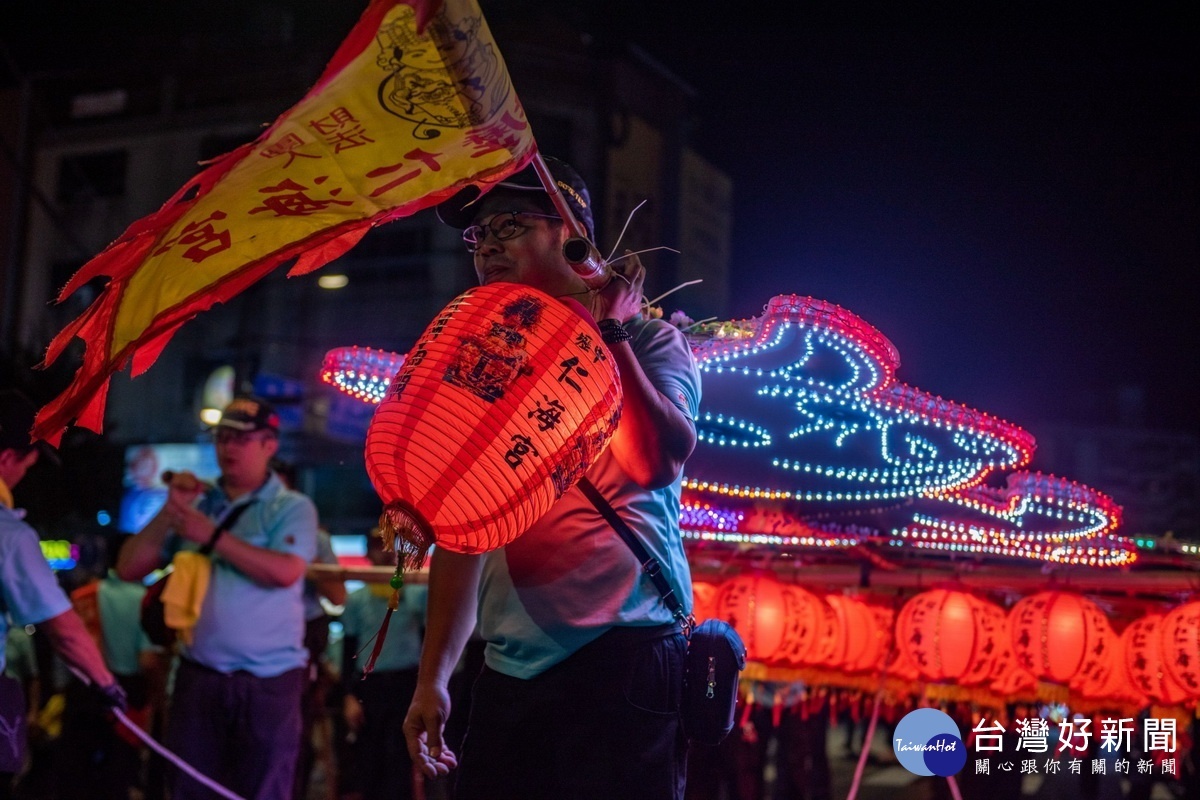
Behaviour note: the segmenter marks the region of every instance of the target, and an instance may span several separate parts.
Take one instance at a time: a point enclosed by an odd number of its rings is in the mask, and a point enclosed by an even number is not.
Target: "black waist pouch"
[[[685,733],[690,740],[709,745],[717,745],[729,734],[734,724],[740,671],[745,667],[746,649],[739,635],[732,626],[722,620],[708,619],[696,626],[691,633],[686,658],[685,682],[682,709],[682,720]]]

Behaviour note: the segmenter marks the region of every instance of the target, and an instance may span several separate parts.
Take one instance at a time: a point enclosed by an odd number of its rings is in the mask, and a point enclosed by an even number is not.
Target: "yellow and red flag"
[[[289,259],[297,258],[288,276],[310,273],[346,252],[373,226],[437,204],[468,184],[491,185],[523,167],[535,152],[534,139],[499,52],[475,0],[373,0],[312,89],[257,139],[212,162],[154,213],[133,223],[117,240],[81,268],[58,295],[60,302],[98,275],[111,278],[98,298],[50,342],[44,364],[55,361],[75,336],[87,342],[83,362],[68,388],[38,413],[33,435],[57,444],[69,422],[100,431],[110,375],[130,364],[135,378],[151,366],[176,330],[203,310],[231,298]]]

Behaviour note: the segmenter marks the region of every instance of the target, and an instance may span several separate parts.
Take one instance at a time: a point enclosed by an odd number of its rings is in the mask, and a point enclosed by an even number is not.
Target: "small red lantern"
[[[1167,613],[1163,621],[1160,635],[1164,668],[1173,680],[1185,689],[1191,698],[1200,697],[1200,602],[1192,602],[1178,607]]]
[[[399,569],[419,564],[432,543],[460,553],[479,553],[502,547],[526,531],[556,500],[580,478],[607,445],[619,418],[621,392],[615,365],[588,314],[527,286],[501,283],[470,289],[451,302],[418,339],[373,417],[366,439],[366,464],[369,477],[386,506],[379,524],[385,535],[399,535]]]
[[[780,654],[793,649],[804,628],[803,613],[803,599],[796,588],[784,585],[772,576],[765,573],[751,573],[737,576],[722,584],[716,600],[715,616],[735,627],[746,645],[748,659],[766,663],[776,660]]]
[[[969,685],[981,683],[993,675],[996,663],[1002,652],[1002,644],[1004,613],[999,607],[964,592],[946,589],[934,589],[914,596],[906,602],[897,619],[896,630],[897,643],[925,679],[934,683]]]
[[[1011,643],[1017,664],[1041,680],[1064,686],[1070,685],[1109,649],[1114,636],[1105,616],[1093,602],[1077,594],[1060,591],[1046,591],[1024,598],[1014,605],[1009,616]]]
[[[1164,614],[1150,614],[1134,621],[1122,634],[1125,646],[1125,663],[1133,686],[1152,700],[1163,705],[1174,705],[1187,700],[1189,696],[1187,688],[1176,681],[1164,667],[1163,631]]]

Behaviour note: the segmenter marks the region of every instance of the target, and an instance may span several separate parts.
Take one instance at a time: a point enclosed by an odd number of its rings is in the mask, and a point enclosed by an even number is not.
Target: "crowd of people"
[[[103,571],[60,583],[43,554],[35,531],[20,520],[7,491],[0,492],[0,575],[3,629],[6,634],[0,739],[8,738],[1,796],[35,798],[211,797],[197,779],[150,754],[124,720],[167,744],[200,773],[243,797],[308,798],[320,752],[325,755],[324,796],[411,797],[412,777],[387,784],[360,780],[381,759],[372,728],[390,716],[366,694],[380,682],[406,672],[413,684],[424,619],[423,587],[411,586],[373,679],[363,682],[355,659],[356,641],[369,641],[382,616],[373,585],[348,595],[342,579],[306,572],[309,563],[338,563],[310,500],[294,490],[294,474],[276,458],[279,419],[266,401],[241,396],[227,407],[213,433],[222,478],[211,486],[186,473],[172,475],[167,500],[136,535],[112,537]],[[15,487],[39,456],[51,451],[28,440],[34,405],[18,392],[4,392],[0,486]],[[148,585],[169,562],[173,566],[161,598],[168,633],[144,619]],[[331,610],[349,633],[335,648],[330,641]],[[377,544],[371,548],[377,564],[387,561]],[[183,547],[185,540],[200,544],[198,551]],[[386,697],[390,708],[403,696]]]

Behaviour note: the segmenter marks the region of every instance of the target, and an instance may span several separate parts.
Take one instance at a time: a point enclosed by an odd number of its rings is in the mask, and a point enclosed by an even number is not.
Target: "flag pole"
[[[544,161],[540,152],[536,150],[531,163],[534,170],[556,209],[573,235],[563,245],[563,256],[568,263],[590,289],[597,289],[607,284],[611,276],[611,271],[592,242],[588,239],[587,232],[582,223],[576,219]]]

